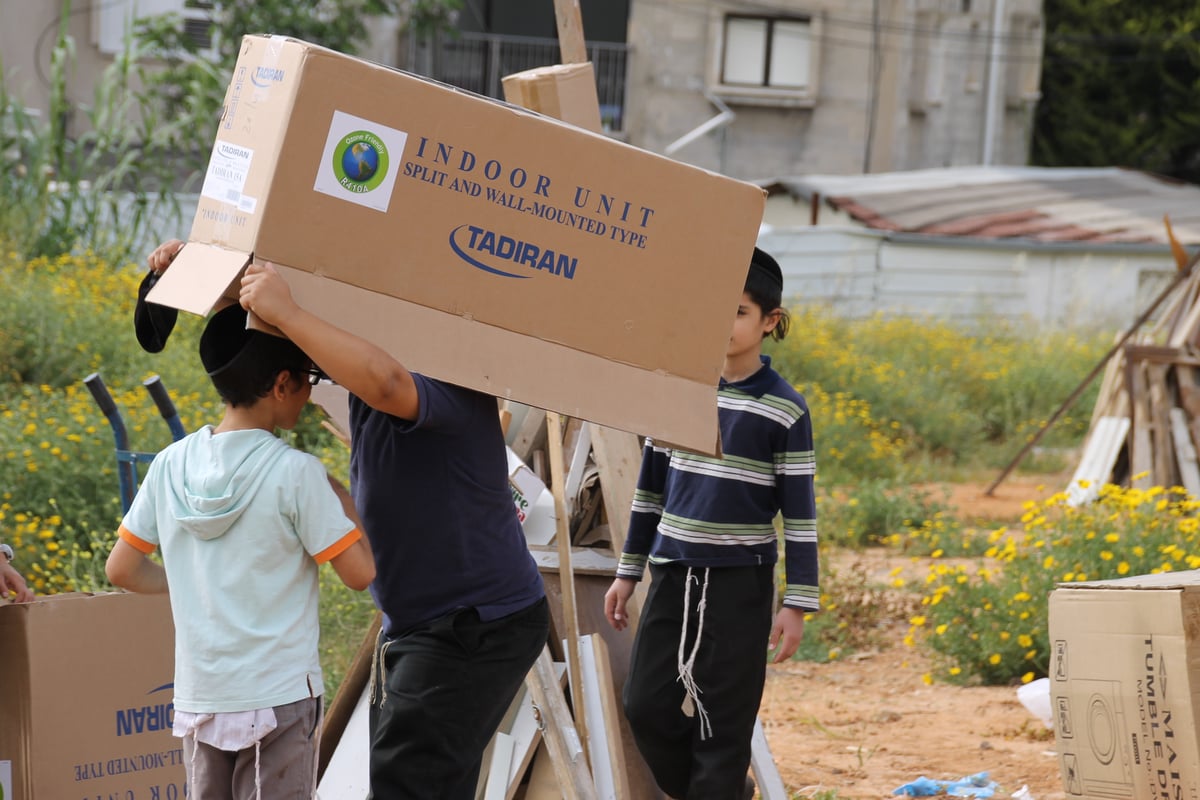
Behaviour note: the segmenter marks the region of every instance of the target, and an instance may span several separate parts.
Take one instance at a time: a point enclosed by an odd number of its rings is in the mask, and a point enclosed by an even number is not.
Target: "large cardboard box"
[[[710,453],[717,452],[716,386],[764,205],[762,189],[667,159],[545,116],[292,39],[249,35],[243,41],[188,244],[148,299],[202,315],[229,291],[250,258],[277,263],[300,303],[337,324],[379,344],[416,371],[503,397]]]
[[[1051,701],[1064,788],[1068,796],[1102,800],[1182,800],[1200,795],[1200,750],[1197,727],[1200,704],[1200,570],[1058,586],[1051,594],[1049,605]]]
[[[140,800],[183,798],[186,779],[181,740],[172,737],[174,632],[168,596],[109,593],[50,596],[27,604],[0,604],[0,710],[0,795],[6,800],[94,800],[101,797]]]

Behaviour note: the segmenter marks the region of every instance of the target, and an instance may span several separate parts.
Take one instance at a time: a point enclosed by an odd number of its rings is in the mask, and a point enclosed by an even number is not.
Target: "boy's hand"
[[[161,244],[148,256],[147,261],[151,271],[161,275],[170,265],[185,243],[177,239],[171,239]]]
[[[805,621],[805,614],[803,610],[785,606],[777,613],[769,641],[769,650],[778,649],[772,659],[772,663],[779,663],[791,658],[795,653],[802,641]]]
[[[626,609],[627,602],[633,593],[637,583],[632,579],[617,577],[605,595],[605,615],[610,625],[617,631],[624,630],[628,624],[628,617]]]
[[[295,313],[298,308],[286,283],[276,270],[273,264],[268,263],[263,264],[253,263],[247,268],[241,280],[239,301],[243,308],[252,312],[265,322],[282,329],[284,321]]]

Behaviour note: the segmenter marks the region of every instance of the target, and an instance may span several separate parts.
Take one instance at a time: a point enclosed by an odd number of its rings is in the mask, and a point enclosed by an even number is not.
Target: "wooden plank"
[[[318,759],[318,778],[323,774],[343,735],[345,729],[369,681],[375,645],[382,623],[382,614],[377,611],[348,668],[338,691],[333,698],[323,720]]]
[[[1200,465],[1197,460],[1197,452],[1189,428],[1186,414],[1182,408],[1174,407],[1170,411],[1171,430],[1175,446],[1175,454],[1177,459],[1179,472],[1183,486],[1193,498],[1200,498]]]
[[[595,789],[585,758],[582,745],[563,696],[548,649],[544,649],[526,679],[526,683],[544,726],[543,735],[563,800],[597,800]]]
[[[578,427],[577,432],[571,453],[570,463],[566,473],[563,492],[568,516],[574,512],[586,468],[586,464],[592,448],[592,426],[586,422],[582,422]]]
[[[546,444],[546,414],[544,410],[530,407],[521,421],[511,446],[512,449],[523,462],[530,464],[533,451],[545,449]]]
[[[630,523],[631,509],[642,458],[642,452],[636,435],[608,427],[596,425],[593,430],[592,439],[594,457],[599,471],[606,515],[612,531],[613,550],[618,553],[622,551],[626,534]]]
[[[1164,486],[1177,486],[1179,482],[1176,472],[1176,460],[1174,454],[1174,445],[1170,428],[1169,412],[1171,405],[1168,399],[1169,393],[1166,381],[1167,365],[1159,363],[1149,362],[1146,367],[1149,395],[1151,434],[1153,450],[1153,485]]]
[[[600,482],[613,550],[618,557],[622,551],[630,522],[631,509],[642,459],[642,451],[636,435],[601,426],[596,426],[593,435],[593,448],[595,460],[600,473]],[[649,580],[639,581],[626,607],[631,634],[635,632],[648,587]]]
[[[317,797],[327,800],[365,800],[369,793],[369,745],[370,739],[369,716],[369,687],[364,685],[355,697],[352,711],[342,733],[329,757],[318,782]],[[321,747],[326,745],[322,736]],[[339,697],[344,693],[339,689]]]
[[[519,706],[517,715],[510,729],[510,735],[513,741],[512,756],[508,773],[506,790],[504,796],[505,800],[512,800],[538,749],[542,744],[539,724],[528,688],[524,687],[518,695],[516,702]]]
[[[1093,429],[1080,461],[1067,488],[1068,506],[1078,506],[1090,502],[1096,498],[1102,485],[1111,479],[1112,471],[1129,432],[1130,422],[1128,417],[1102,417]]]
[[[599,634],[608,650],[614,696],[620,699],[628,675],[634,637],[630,629],[619,632],[614,630],[605,619],[603,606],[604,596],[612,581],[612,577],[603,575],[575,575],[580,634]],[[636,800],[660,800],[664,796],[658,788],[649,769],[637,748],[627,719],[622,710],[619,716],[620,732],[631,795]],[[542,575],[550,602],[553,632],[562,631],[561,604],[556,600],[561,591],[561,579],[556,571],[542,569]],[[553,647],[560,647],[560,634],[552,633]]]
[[[1144,370],[1144,365],[1130,362],[1128,368],[1131,383],[1130,398],[1132,421],[1130,443],[1131,484],[1136,488],[1147,489],[1153,485],[1153,464],[1152,441],[1150,427],[1151,417],[1148,392]]]
[[[605,775],[606,785],[610,787],[612,800],[630,800],[632,797],[625,760],[620,721],[623,714],[613,685],[611,664],[606,644],[602,636],[593,634],[586,637],[589,657],[585,667],[590,667],[589,678],[590,695],[594,697],[596,714],[591,718],[604,720],[603,737],[594,734],[592,741],[603,740],[608,769]],[[596,768],[593,772],[596,777],[598,792],[600,788],[600,772]]]
[[[1193,340],[1200,322],[1200,303],[1193,303],[1181,321],[1173,327],[1167,342],[1170,347],[1181,347]]]
[[[579,0],[554,0],[555,14],[559,40],[561,61],[565,64],[582,63],[588,61],[580,9]]]
[[[618,561],[611,550],[588,547],[571,547],[572,572],[576,575],[600,575],[611,579],[615,577]],[[559,566],[559,555],[556,544],[554,549],[544,545],[530,545],[528,549],[540,569],[558,572]]]
[[[522,800],[563,800],[564,794],[559,788],[557,780],[547,746],[543,741],[537,751],[533,760],[529,778]]]
[[[752,757],[751,764],[758,790],[758,796],[764,800],[789,800],[790,796],[782,780],[769,748],[765,733],[760,719],[756,719],[752,740]]]
[[[565,480],[562,445],[563,438],[562,419],[557,412],[547,412],[547,433],[551,467],[551,489],[554,496],[557,521],[557,541],[562,592],[563,632],[567,641],[565,652],[566,660],[569,666],[570,686],[575,724],[574,728],[582,742],[586,758],[587,729],[582,690],[578,677],[582,674],[579,661],[579,630],[575,594],[575,583],[571,563],[571,552],[565,495]]]
[[[1185,365],[1176,367],[1176,374],[1179,393],[1181,403],[1188,416],[1194,419],[1200,418],[1200,381],[1196,380],[1200,373],[1197,369]]]
[[[505,800],[508,796],[509,774],[514,752],[514,741],[511,735],[501,732],[497,732],[489,746],[491,750],[490,767],[482,796],[482,800]]]
[[[493,754],[495,750],[499,732],[488,741],[482,756],[475,791],[473,795],[474,800],[485,800],[485,794],[494,769]],[[507,775],[507,762],[501,766],[505,775]]]

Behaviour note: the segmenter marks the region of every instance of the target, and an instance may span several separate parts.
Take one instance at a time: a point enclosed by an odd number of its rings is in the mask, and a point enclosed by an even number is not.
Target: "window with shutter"
[[[813,16],[761,16],[729,13],[721,16],[714,26],[717,30],[714,38],[717,48],[710,79],[711,88],[720,96],[732,102],[772,105],[811,105],[816,96],[817,82],[816,78],[819,52],[819,19]]]

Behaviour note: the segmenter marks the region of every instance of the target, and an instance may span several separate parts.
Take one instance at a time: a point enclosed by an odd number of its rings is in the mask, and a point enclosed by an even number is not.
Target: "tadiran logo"
[[[479,269],[499,276],[524,279],[532,276],[527,270],[545,271],[552,275],[572,280],[578,265],[578,258],[470,224],[463,224],[452,230],[449,236],[449,244],[454,253],[465,262]],[[514,266],[529,268],[520,272],[507,271]]]
[[[387,176],[389,165],[388,148],[381,138],[370,132],[359,130],[348,134],[340,139],[333,152],[333,171],[340,185],[347,190],[356,193],[367,193],[379,187]]]
[[[268,88],[272,82],[283,82],[285,74],[283,69],[262,66],[258,66],[251,76],[251,82],[256,86],[260,88]]]

